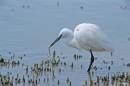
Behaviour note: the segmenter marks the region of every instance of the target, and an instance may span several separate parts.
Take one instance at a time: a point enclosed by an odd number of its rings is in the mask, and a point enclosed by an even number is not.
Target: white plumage
[[[50,50],[50,49],[55,43],[61,39],[66,39],[67,41],[67,45],[68,45],[75,48],[82,50],[85,50],[90,52],[91,54],[91,61],[89,66],[88,71],[90,71],[91,66],[94,61],[94,57],[92,51],[99,52],[104,51],[113,52],[114,50],[106,35],[104,34],[100,28],[100,27],[95,24],[87,23],[82,23],[78,25],[77,25],[74,30],[74,32],[71,30],[67,28],[63,28],[60,32],[58,37],[49,47],[49,52]]]
[[[83,24],[79,24],[78,27],[77,25],[74,31],[74,41],[75,39],[77,43],[75,44],[79,44],[77,45],[81,47],[80,48],[85,50],[89,50],[91,49],[93,51],[107,51],[112,52],[113,50],[113,48],[112,48],[110,43],[107,37],[106,36],[97,25],[88,23],[81,23]]]

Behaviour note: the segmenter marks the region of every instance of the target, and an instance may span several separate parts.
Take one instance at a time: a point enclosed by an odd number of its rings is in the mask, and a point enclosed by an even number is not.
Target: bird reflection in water
[[[92,72],[88,72],[88,75],[90,86],[94,86],[92,76]]]

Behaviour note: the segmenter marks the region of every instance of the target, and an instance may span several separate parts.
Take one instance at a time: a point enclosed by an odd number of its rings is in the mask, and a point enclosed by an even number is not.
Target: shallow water
[[[1,0],[0,3],[0,51],[1,55],[9,57],[10,56],[8,52],[16,53],[15,54],[17,58],[17,56],[21,56],[26,53],[26,57],[23,57],[23,63],[24,63],[31,66],[32,65],[36,63],[41,62],[41,59],[43,59],[48,56],[48,47],[51,42],[56,38],[60,30],[64,27],[65,27],[69,28],[73,30],[77,24],[84,22],[94,23],[99,25],[112,41],[113,46],[115,49],[114,55],[112,57],[107,53],[94,53],[95,55],[98,59],[99,60],[95,61],[94,65],[98,65],[99,67],[103,67],[103,70],[98,70],[97,69],[96,74],[104,74],[110,72],[110,73],[122,71],[129,71],[129,69],[125,66],[121,65],[129,63],[130,47],[129,49],[130,44],[130,40],[129,42],[128,39],[130,36],[130,23],[129,25],[130,19],[129,17],[130,13],[130,1],[128,0],[111,0],[107,1],[101,0],[60,0],[24,0]],[[87,79],[89,77],[86,73],[90,57],[88,51],[87,53],[78,51],[74,49],[72,49],[63,45],[63,42],[59,42],[54,48],[60,56],[62,54],[69,57],[65,60],[68,62],[69,61],[74,61],[73,57],[74,53],[78,53],[82,54],[85,60],[85,61],[81,59],[81,60],[76,63],[78,64],[82,63],[84,67],[84,69],[79,71],[78,67],[73,71],[72,71],[68,68],[62,68],[66,71],[60,74],[57,74],[58,79],[62,80],[63,84],[65,83],[66,77],[71,75],[72,85],[73,86],[79,85],[78,86],[82,85],[83,81]],[[109,72],[105,67],[102,62],[105,58],[106,61],[109,61],[113,60],[115,64],[113,66]],[[15,70],[10,69],[10,70],[4,68],[0,68],[0,72],[6,71],[5,73],[9,71],[14,71],[14,73],[17,72],[17,68],[13,69]],[[22,72],[23,69],[18,67]],[[124,57],[123,61],[120,59]],[[52,85],[54,84],[49,84]]]

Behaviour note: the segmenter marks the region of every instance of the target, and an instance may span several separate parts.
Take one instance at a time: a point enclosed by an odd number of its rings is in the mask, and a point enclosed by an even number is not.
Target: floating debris
[[[130,41],[130,37],[129,36],[128,41]]]
[[[121,9],[127,9],[127,6],[120,6]]]
[[[130,67],[130,63],[129,64],[128,62],[127,67]]]
[[[30,5],[22,5],[22,8],[30,8]]]
[[[85,8],[82,6],[80,6],[80,9],[83,10]]]
[[[57,6],[60,6],[60,2],[57,2]]]

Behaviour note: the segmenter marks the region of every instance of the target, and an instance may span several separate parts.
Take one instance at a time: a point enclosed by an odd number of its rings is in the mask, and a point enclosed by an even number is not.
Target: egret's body
[[[66,38],[64,39],[68,39],[67,42],[68,45],[75,48],[82,50],[85,50],[90,51],[91,55],[91,61],[89,66],[88,71],[90,71],[91,66],[94,61],[94,57],[92,51],[98,52],[105,51],[111,52],[113,51],[113,47],[112,49],[111,45],[106,36],[97,25],[88,23],[82,23],[78,25],[77,25],[73,33],[70,29],[65,28],[61,30],[57,39],[51,44],[49,48],[53,46],[58,40]]]
[[[74,32],[74,36],[73,40],[77,40],[74,42],[78,42],[76,43],[80,48],[81,49],[88,50],[92,49],[90,50],[98,52],[103,51],[110,51],[110,52],[114,50],[112,49],[107,37],[105,35],[100,29],[97,25],[93,24],[89,24],[83,23],[81,24],[80,24],[75,28]]]

